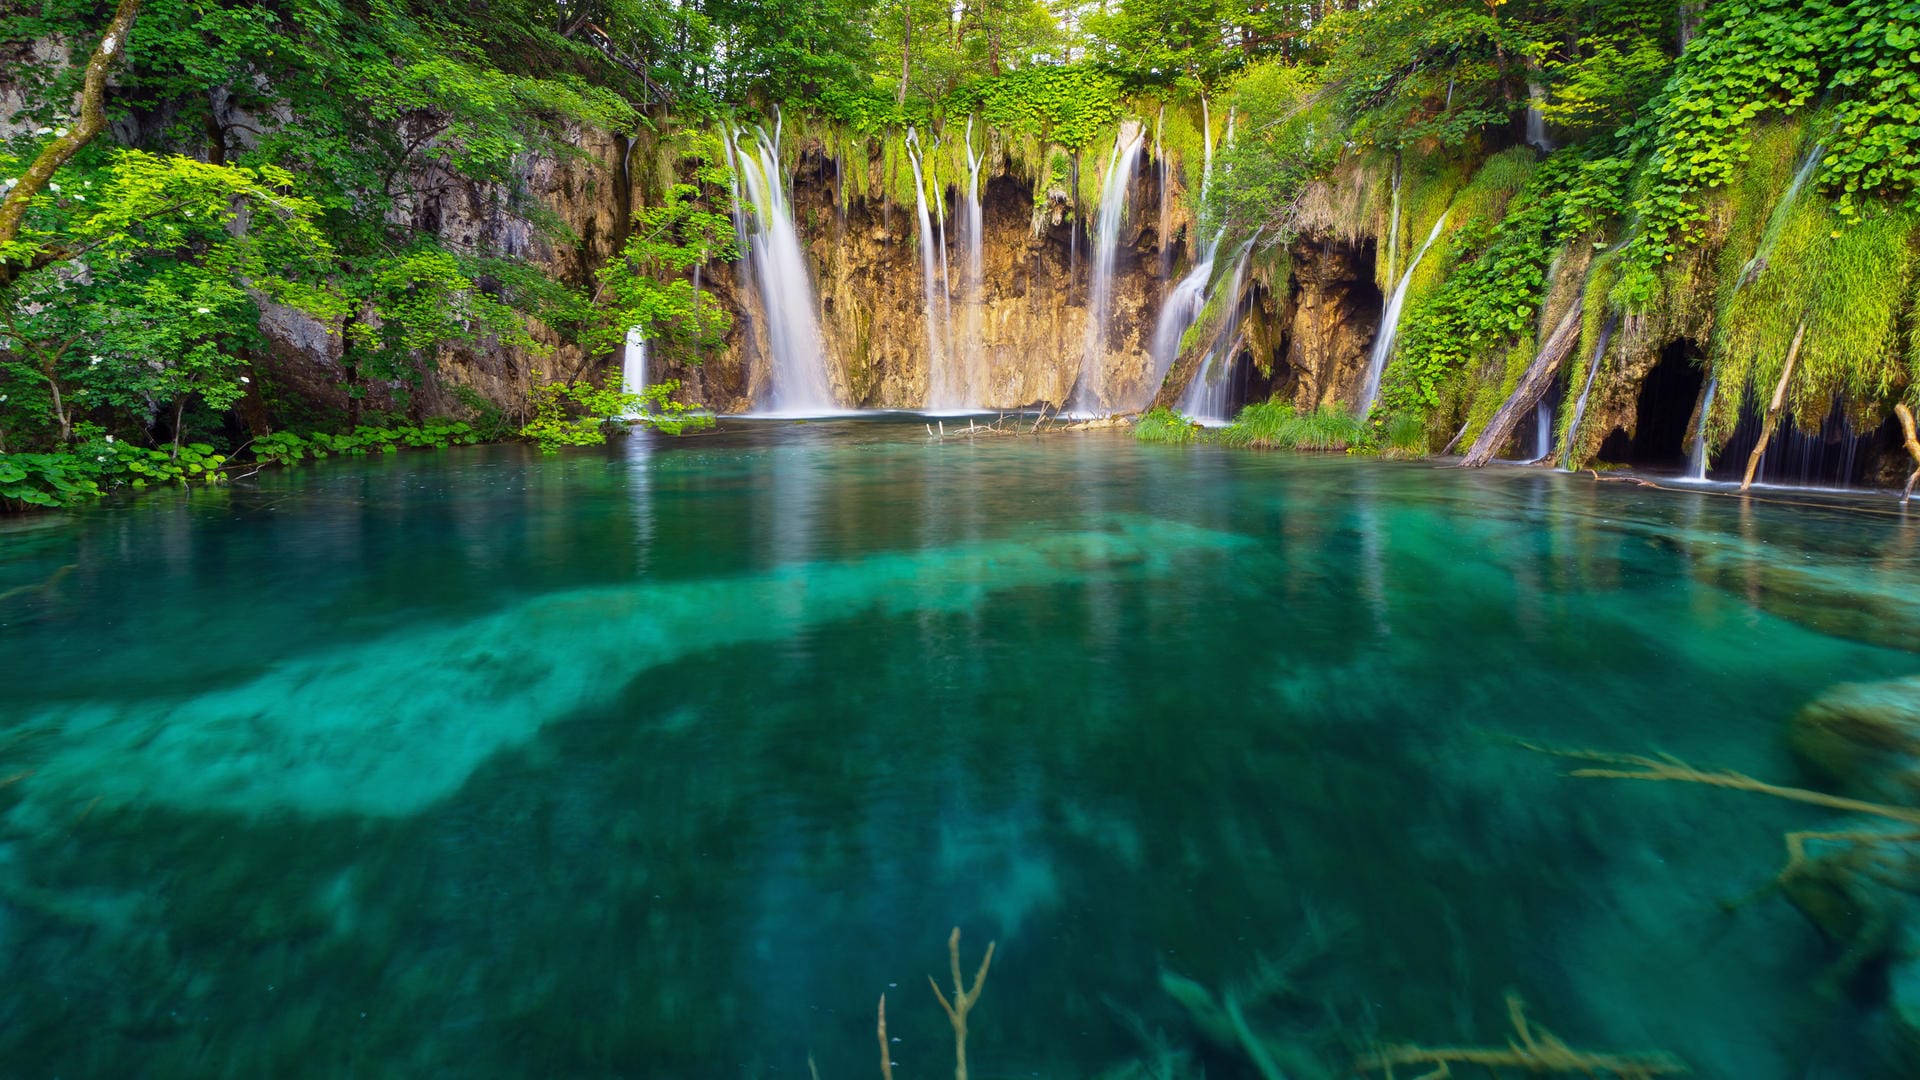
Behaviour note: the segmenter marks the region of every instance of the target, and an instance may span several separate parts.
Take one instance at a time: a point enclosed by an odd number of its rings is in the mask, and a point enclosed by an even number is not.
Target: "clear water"
[[[331,462],[217,492],[152,497],[0,535],[0,596],[0,623],[0,1059],[14,1076],[489,1076],[808,1077],[877,1077],[872,1009],[884,990],[899,1078],[948,1075],[952,1040],[924,976],[945,973],[948,928],[962,926],[968,966],[990,938],[1000,948],[971,1026],[973,1077],[1090,1076],[1148,1053],[1141,1031],[1191,1051],[1210,1078],[1255,1075],[1163,989],[1162,971],[1220,990],[1306,943],[1319,955],[1247,1019],[1341,1071],[1365,1039],[1504,1043],[1503,993],[1520,991],[1538,1020],[1579,1045],[1674,1051],[1706,1077],[1882,1076],[1867,999],[1814,989],[1836,953],[1777,895],[1722,909],[1771,879],[1785,829],[1823,824],[1820,812],[1726,791],[1575,779],[1515,740],[1680,756],[1793,781],[1783,722],[1828,684],[1920,672],[1920,535],[1900,517],[1641,489],[1558,474],[1142,446],[1109,432],[928,442],[918,423],[748,424],[542,459],[511,446]]]

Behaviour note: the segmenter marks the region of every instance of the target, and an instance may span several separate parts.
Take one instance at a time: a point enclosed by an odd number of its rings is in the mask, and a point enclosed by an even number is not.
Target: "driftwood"
[[[877,1032],[880,1051],[880,1070],[884,1080],[893,1080],[890,1056],[890,1047],[887,1033],[885,1013],[885,997],[884,993],[879,997]]]
[[[1416,1045],[1390,1046],[1357,1059],[1356,1068],[1363,1072],[1378,1071],[1392,1077],[1394,1065],[1435,1066],[1419,1080],[1436,1080],[1452,1076],[1451,1064],[1477,1066],[1491,1073],[1503,1067],[1537,1073],[1574,1073],[1590,1077],[1612,1076],[1628,1080],[1636,1080],[1688,1072],[1686,1065],[1672,1055],[1662,1052],[1615,1054],[1579,1051],[1548,1031],[1533,1025],[1526,1017],[1522,1000],[1516,995],[1507,996],[1508,1016],[1514,1027],[1514,1036],[1505,1047],[1427,1047]]]
[[[1461,461],[1464,467],[1480,467],[1489,463],[1498,451],[1511,437],[1522,415],[1539,404],[1552,385],[1560,367],[1578,343],[1581,324],[1582,305],[1577,299],[1544,342],[1513,392],[1497,411]]]
[[[1577,777],[1681,782],[1751,792],[1824,808],[1873,816],[1911,826],[1920,826],[1920,809],[1867,801],[1796,787],[1772,784],[1732,770],[1704,771],[1672,756],[1623,755],[1584,750],[1560,750],[1522,742],[1525,748],[1560,757],[1593,763],[1597,766],[1574,769],[1570,775]],[[1868,846],[1920,841],[1920,833],[1851,830],[1842,832],[1800,831],[1785,833],[1788,862],[1775,879],[1782,882],[1805,869],[1809,861],[1806,846],[1809,841],[1848,842]]]
[[[1780,379],[1762,423],[1755,445],[1750,453],[1740,488],[1743,492],[1749,490],[1784,406],[1787,391],[1793,375],[1806,329],[1806,323],[1804,317],[1799,323],[1787,354]],[[1704,415],[1701,420],[1702,426],[1707,422]]]
[[[1914,460],[1916,468],[1907,480],[1902,498],[1903,503],[1911,499],[1917,482],[1920,482],[1920,435],[1916,435],[1916,422],[1913,414],[1904,403],[1899,403],[1893,408],[1902,428],[1905,448]]]

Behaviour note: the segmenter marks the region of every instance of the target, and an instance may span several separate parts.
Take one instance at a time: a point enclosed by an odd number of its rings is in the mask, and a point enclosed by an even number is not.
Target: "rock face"
[[[1374,255],[1372,246],[1304,241],[1294,244],[1292,255],[1293,303],[1284,353],[1284,370],[1275,374],[1284,395],[1303,412],[1338,402],[1353,403],[1361,396],[1373,341],[1379,328],[1384,300],[1374,280]]]

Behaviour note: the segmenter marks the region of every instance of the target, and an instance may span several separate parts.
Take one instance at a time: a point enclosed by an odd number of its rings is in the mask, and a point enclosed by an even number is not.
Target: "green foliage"
[[[1300,413],[1288,402],[1270,401],[1246,405],[1232,424],[1218,431],[1216,438],[1223,445],[1248,448],[1323,451],[1339,451],[1363,444],[1367,434],[1364,424],[1338,405],[1329,405],[1310,413]]]
[[[953,114],[977,113],[985,124],[1010,136],[1039,139],[1075,151],[1085,148],[1099,136],[1109,133],[1123,111],[1118,79],[1088,65],[1033,66],[969,84],[948,97],[945,107]]]
[[[714,424],[712,416],[695,412],[671,398],[679,387],[678,381],[667,381],[633,394],[583,383],[550,383],[537,386],[531,395],[532,419],[520,430],[520,436],[538,445],[543,453],[552,453],[565,446],[602,445],[610,428],[623,420],[648,425],[672,435]]]
[[[249,447],[258,463],[291,466],[307,460],[321,460],[333,455],[362,456],[372,453],[392,453],[403,447],[423,449],[442,449],[456,445],[468,445],[481,441],[469,423],[434,417],[421,424],[395,427],[360,425],[348,432],[338,434],[321,432],[303,436],[292,432],[277,432],[254,438]]]
[[[97,470],[86,465],[76,454],[60,453],[0,453],[0,510],[18,511],[31,508],[51,508],[76,504],[96,498],[101,494]]]
[[[630,330],[638,328],[653,348],[674,358],[697,363],[701,350],[720,346],[732,325],[731,315],[709,291],[695,291],[690,276],[693,268],[718,260],[736,260],[740,251],[730,215],[707,210],[698,202],[699,188],[681,183],[668,188],[661,204],[636,211],[635,228],[619,255],[597,271],[600,301],[575,337],[590,354],[603,355],[619,350]]]
[[[1533,172],[1496,222],[1469,212],[1454,245],[1466,256],[1433,296],[1407,313],[1398,341],[1398,354],[1383,381],[1382,404],[1390,412],[1423,414],[1441,405],[1443,388],[1473,361],[1491,354],[1505,354],[1517,339],[1532,332],[1548,282],[1547,273],[1554,254],[1572,239],[1588,235],[1619,206],[1626,167],[1620,158],[1592,156],[1577,148],[1554,153]],[[1501,156],[1495,156],[1482,171],[1494,170]],[[1475,184],[1461,198],[1465,203]]]
[[[1642,236],[1619,296],[1636,311],[1646,308],[1655,296],[1654,270],[1705,237],[1700,193],[1729,183],[1751,155],[1753,122],[1769,113],[1798,111],[1823,94],[1834,98],[1838,119],[1820,175],[1822,186],[1838,195],[1835,207],[1843,219],[1857,219],[1862,211],[1861,197],[1871,192],[1913,202],[1920,173],[1920,5],[1882,0],[1742,0],[1709,8],[1697,43],[1685,53],[1656,106],[1651,161],[1634,205]]]
[[[1141,416],[1133,426],[1134,439],[1142,442],[1181,445],[1199,441],[1202,431],[1200,426],[1171,409],[1163,406],[1153,408]]]

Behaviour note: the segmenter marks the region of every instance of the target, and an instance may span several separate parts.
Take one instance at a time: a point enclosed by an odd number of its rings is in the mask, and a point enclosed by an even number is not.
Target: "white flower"
[[[54,130],[53,134],[57,137],[64,137],[68,135],[69,129],[65,127],[61,127]]]
[[[48,183],[48,189],[52,192],[58,194],[61,190],[59,183]]]
[[[108,458],[104,455],[97,455],[97,461],[101,462],[105,462]]]
[[[0,394],[0,403],[5,403],[8,399],[8,395]]]
[[[85,196],[76,194],[73,198],[79,202],[85,202]]]
[[[103,358],[97,355],[93,355],[90,359],[89,367],[96,367],[102,362]]]
[[[250,378],[246,376],[239,377],[239,382],[243,384],[250,384]]]
[[[115,437],[109,434],[105,436],[105,441],[109,444],[115,443]]]
[[[34,132],[35,135],[46,135],[52,133],[52,129],[48,127],[43,126],[38,128]]]
[[[211,313],[211,309],[204,306],[196,308],[197,313],[203,315]]]

